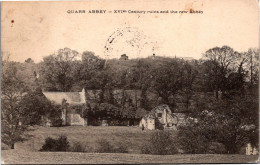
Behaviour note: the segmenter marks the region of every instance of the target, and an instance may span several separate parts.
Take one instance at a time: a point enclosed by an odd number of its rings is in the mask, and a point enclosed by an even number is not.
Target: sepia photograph
[[[259,0],[87,0],[83,1],[1,1],[1,164],[168,164],[237,163],[259,163]]]

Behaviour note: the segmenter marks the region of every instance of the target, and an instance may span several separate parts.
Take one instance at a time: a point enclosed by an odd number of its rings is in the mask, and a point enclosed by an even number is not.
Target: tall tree
[[[172,95],[173,98],[182,87],[183,81],[183,76],[182,63],[179,61],[172,60],[172,61],[166,63],[157,67],[154,67],[151,71],[151,79],[150,77],[151,85],[151,89],[155,91],[159,97],[161,97],[163,99],[163,103],[168,104],[172,104],[172,106],[175,106],[175,103],[171,103],[169,99]]]
[[[80,69],[78,73],[77,77],[79,77],[79,81],[80,81],[82,86],[89,89],[97,89],[97,86],[96,81],[98,80],[96,75],[98,72],[102,72],[104,70],[105,60],[102,59],[97,56],[92,52],[88,51],[84,51],[82,55],[82,62],[79,69]]]
[[[24,133],[28,127],[26,124],[27,122],[26,118],[24,117],[26,112],[21,108],[20,102],[26,89],[24,83],[17,75],[18,70],[14,62],[4,61],[2,57],[2,61],[1,70],[2,68],[1,77],[1,129],[1,138],[3,142],[11,147],[11,149],[14,149],[14,144],[19,141],[22,141]]]
[[[194,62],[194,63],[185,62],[183,69],[183,78],[181,92],[183,99],[184,97],[185,108],[186,106],[186,111],[189,111],[190,103],[191,100],[193,95],[195,94],[195,85],[198,72],[197,69],[198,66],[197,63]]]
[[[73,83],[72,66],[72,61],[76,59],[76,57],[80,54],[76,51],[68,48],[63,48],[65,49],[59,49],[57,53],[44,57],[43,61],[41,65],[40,75],[40,79],[44,87],[50,90],[69,91],[71,88]]]
[[[227,84],[227,77],[233,72],[234,72],[238,65],[237,63],[237,59],[239,55],[239,53],[235,51],[231,48],[227,46],[222,46],[224,47],[217,47],[207,50],[204,55],[205,62],[204,63],[205,69],[204,78],[209,81],[207,81],[208,87],[212,90],[214,90],[216,98],[217,100],[219,97],[219,92],[223,93],[224,95],[226,91],[225,88]]]
[[[256,84],[258,84],[259,80],[259,75],[258,77],[259,73],[259,49],[254,48],[250,48],[247,52],[244,53],[245,63],[246,70],[249,72],[249,77],[251,85]]]

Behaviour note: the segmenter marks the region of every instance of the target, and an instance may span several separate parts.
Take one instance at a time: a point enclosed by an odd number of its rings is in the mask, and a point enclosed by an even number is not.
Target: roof
[[[162,104],[156,107],[151,110],[151,113],[161,113],[165,110],[168,112],[166,113],[171,113],[171,111],[168,105],[164,104]]]
[[[86,102],[84,98],[85,97],[82,97],[83,92],[43,92],[43,93],[47,99],[56,103],[57,104],[62,104],[63,99],[64,99],[68,102],[66,103],[73,104],[82,104]]]

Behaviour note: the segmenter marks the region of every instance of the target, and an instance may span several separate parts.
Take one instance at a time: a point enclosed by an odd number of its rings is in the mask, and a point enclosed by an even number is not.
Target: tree
[[[27,112],[22,109],[20,103],[24,93],[26,90],[24,82],[17,76],[17,69],[13,62],[5,61],[2,60],[1,85],[2,83],[1,89],[2,87],[1,94],[1,136],[2,140],[5,144],[9,145],[11,149],[14,149],[14,145],[16,142],[24,140],[24,133],[27,129],[28,128],[27,123],[27,119],[24,117]]]
[[[65,91],[69,91],[71,88],[73,84],[72,65],[73,65],[72,61],[75,60],[79,53],[77,51],[69,49],[70,48],[65,48],[63,49],[59,49],[57,53],[44,57],[43,61],[41,65],[40,74],[41,82],[43,86],[44,87],[51,90]]]
[[[180,127],[179,139],[182,141],[182,145],[187,147],[190,141],[198,141],[203,140],[202,144],[206,144],[203,149],[203,151],[191,151],[191,153],[208,153],[208,144],[212,142],[217,142],[223,144],[225,147],[227,152],[231,154],[238,153],[241,147],[246,144],[250,142],[254,145],[258,144],[258,101],[257,103],[258,98],[253,99],[249,97],[233,97],[233,98],[222,100],[217,101],[213,104],[204,106],[204,108],[199,108],[190,115],[197,118],[197,123],[196,120],[190,120],[187,126]],[[187,135],[192,138],[184,140]],[[191,143],[190,146],[195,145]]]
[[[151,67],[148,63],[147,65],[147,61],[143,60],[138,60],[137,64],[133,66],[131,77],[133,86],[134,86],[135,92],[136,95],[136,90],[141,90],[140,103],[140,107],[146,109],[150,109],[148,101],[147,92],[149,88],[150,84],[150,75],[148,71]],[[137,101],[137,96],[136,99]]]
[[[195,82],[197,77],[198,72],[196,67],[198,67],[195,62],[193,65],[187,62],[185,62],[183,69],[183,81],[182,85],[181,92],[183,95],[184,100],[186,107],[186,111],[189,111],[190,102],[195,92]],[[193,66],[194,65],[196,66]]]
[[[167,104],[173,104],[174,107],[175,105],[176,104],[170,102],[169,98],[172,96],[174,97],[177,93],[182,87],[183,81],[183,77],[182,66],[181,62],[177,61],[170,61],[159,67],[156,67],[152,69],[151,74],[151,79],[150,77],[151,85],[151,89],[155,91],[156,92],[158,96],[162,98],[164,102],[162,103]]]
[[[60,119],[61,110],[61,106],[57,105],[56,105],[50,101],[45,97],[40,89],[35,90],[37,91],[30,91],[25,94],[21,100],[21,102],[20,104],[22,109],[26,112],[23,117],[27,119],[27,124],[32,125],[38,125],[45,124],[44,121],[45,118],[49,118],[50,119],[55,123],[55,121],[53,120]]]
[[[99,104],[100,103],[95,103],[95,104],[90,107],[90,106],[86,108],[86,111],[85,116],[87,116],[91,123],[92,121],[96,122],[98,118],[99,119],[115,119],[120,117],[120,113],[119,108],[111,104],[107,103],[103,103]]]
[[[214,91],[215,93],[216,99],[219,99],[219,92],[222,92],[225,96],[227,82],[227,78],[230,74],[230,73],[234,72],[237,67],[238,67],[237,62],[237,58],[238,60],[239,53],[235,51],[231,48],[227,46],[222,46],[224,47],[216,47],[208,50],[204,55],[205,62],[203,64],[205,68],[204,79],[205,79],[209,89]]]
[[[258,77],[259,73],[259,49],[253,48],[255,49],[251,48],[246,52],[244,53],[245,63],[246,70],[249,72],[249,77],[251,85],[256,84],[260,83],[259,82],[259,75]]]
[[[101,72],[104,70],[105,60],[102,59],[95,55],[93,52],[85,51],[82,55],[82,63],[79,65],[80,67],[76,76],[77,77],[79,77],[79,81],[81,82],[81,85],[88,89],[101,89],[97,86],[96,82],[98,81],[96,74],[99,72]]]
[[[30,58],[29,58],[24,61],[27,63],[34,63],[34,61]]]
[[[29,64],[24,64],[13,62],[8,61],[8,58],[2,58],[1,87],[2,87],[1,94],[1,122],[2,126],[1,133],[2,140],[5,144],[9,145],[11,149],[14,149],[14,145],[16,142],[25,140],[27,135],[26,133],[30,125],[41,124],[42,120],[42,117],[57,116],[57,108],[49,101],[43,95],[37,85],[33,88],[29,86],[33,84],[29,77],[32,75],[28,74],[26,78],[26,74],[29,69],[25,69]]]

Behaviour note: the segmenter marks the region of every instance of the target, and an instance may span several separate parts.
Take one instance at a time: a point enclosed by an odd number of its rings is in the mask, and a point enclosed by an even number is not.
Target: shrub
[[[119,153],[128,153],[128,148],[126,144],[121,142],[120,142],[117,147],[117,148],[114,149],[114,152]]]
[[[97,141],[97,142],[99,146],[96,151],[96,152],[101,153],[128,153],[128,149],[126,144],[121,142],[116,146],[111,145],[110,142],[104,139],[101,139]]]
[[[69,151],[72,152],[91,152],[94,150],[90,147],[85,143],[84,144],[79,142],[74,142],[72,146],[70,147]]]
[[[115,149],[114,148],[110,143],[110,142],[104,139],[101,139],[97,141],[97,142],[99,146],[97,149],[97,152],[100,153],[113,153]]]
[[[183,126],[182,128],[181,126],[178,132],[177,139],[178,142],[177,142],[180,148],[181,149],[187,154],[201,154],[208,153],[209,148],[209,144],[207,139],[203,136],[202,136],[198,130],[193,127],[189,126]]]
[[[226,148],[225,150],[225,145],[224,145],[221,143],[215,142],[211,142],[209,145],[209,149],[207,153],[212,154],[223,154],[227,153]]]
[[[119,126],[120,124],[121,123],[117,120],[110,120],[112,121],[108,121],[108,125],[111,126]]]
[[[56,119],[51,119],[51,121],[52,125],[57,127],[62,126],[62,119],[58,118],[54,118]]]
[[[86,145],[82,144],[79,142],[74,142],[72,146],[70,147],[69,151],[74,152],[86,152]]]
[[[143,146],[142,147],[141,152],[144,154],[164,155],[169,155],[178,153],[178,151],[173,137],[170,131],[158,131],[153,133],[147,143]]]
[[[69,147],[69,142],[66,136],[61,135],[58,139],[54,139],[50,137],[49,137],[45,139],[45,143],[44,144],[40,150],[41,151],[66,151],[64,152],[68,151]]]

